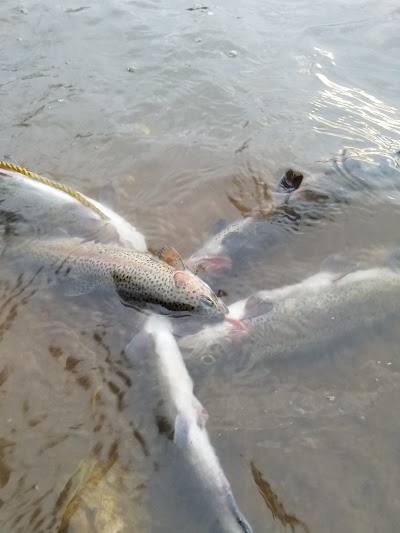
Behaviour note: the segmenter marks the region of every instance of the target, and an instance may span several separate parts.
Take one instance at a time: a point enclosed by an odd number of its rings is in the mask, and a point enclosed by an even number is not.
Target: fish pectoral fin
[[[187,266],[186,265],[177,251],[172,247],[165,246],[157,251],[152,251],[153,254],[166,263],[177,270],[186,270]]]
[[[341,279],[358,268],[359,267],[358,263],[353,262],[348,259],[340,254],[335,254],[330,256],[329,256],[322,262],[321,266],[321,270],[332,274],[332,280],[337,281]]]
[[[70,297],[80,296],[92,293],[96,289],[96,285],[92,282],[80,278],[72,277],[67,277],[62,282],[64,290],[64,295]]]
[[[243,319],[249,319],[253,318],[269,313],[273,308],[274,304],[272,300],[266,298],[262,298],[260,295],[254,294],[249,297],[246,302],[244,310],[244,314]]]
[[[302,182],[304,176],[299,172],[289,169],[280,179],[277,187],[275,192],[286,193],[291,193],[298,189]]]

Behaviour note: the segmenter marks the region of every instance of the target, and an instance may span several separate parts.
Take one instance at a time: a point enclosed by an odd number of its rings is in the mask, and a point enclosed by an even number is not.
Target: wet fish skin
[[[138,350],[143,355],[143,333],[153,340],[153,354],[156,358],[160,384],[163,394],[164,405],[169,421],[174,428],[174,442],[181,452],[184,459],[189,465],[197,480],[202,491],[207,495],[217,514],[218,530],[227,533],[252,533],[252,529],[236,503],[232,490],[209,438],[205,425],[208,416],[204,408],[193,392],[193,382],[187,370],[180,351],[172,333],[172,324],[167,318],[152,315],[147,321],[141,333],[142,339],[137,344],[135,337],[124,350],[129,360],[136,360],[138,356]]]
[[[228,309],[223,303],[202,280],[188,270],[178,270],[151,254],[127,249],[122,247],[83,241],[77,238],[66,238],[49,240],[32,240],[6,250],[6,256],[13,260],[13,266],[25,271],[27,267],[42,268],[53,277],[67,286],[67,291],[71,296],[89,293],[97,289],[113,293],[117,293],[123,304],[132,307],[150,309],[160,313],[170,314],[175,316],[196,315],[212,320],[222,320]]]
[[[37,221],[44,225],[45,231],[60,227],[64,228],[67,232],[72,229],[74,234],[83,237],[92,232],[96,232],[96,238],[109,240],[110,236],[117,243],[141,251],[147,251],[144,236],[125,220],[110,209],[96,201],[80,193],[77,193],[98,209],[104,216],[84,205],[73,196],[49,184],[42,183],[20,173],[9,169],[0,168],[0,210],[7,213],[16,213],[21,221],[27,226],[27,232],[31,230],[30,223]],[[17,227],[20,231],[24,227],[21,222]]]
[[[227,226],[211,238],[187,260],[189,268],[194,272],[217,273],[222,270],[226,270],[231,268],[234,255],[238,251],[242,254],[246,245],[256,246],[254,240],[259,232],[265,226],[265,222],[270,216],[279,217],[281,208],[288,202],[291,194],[299,188],[303,178],[302,174],[289,169],[279,181],[277,191],[269,194],[269,199],[260,206],[251,210]],[[270,232],[270,235],[262,235],[263,247],[268,247],[279,241],[280,232],[274,234]]]
[[[236,220],[214,236],[207,240],[205,244],[187,260],[192,271],[215,276],[221,271],[230,270],[234,266],[242,266],[242,258],[246,259],[246,265],[251,255],[259,255],[261,250],[270,254],[279,246],[300,226],[309,225],[316,221],[339,216],[343,211],[345,205],[362,202],[374,206],[378,203],[393,203],[399,206],[400,200],[399,192],[400,174],[400,151],[393,154],[372,154],[367,158],[365,154],[360,156],[344,152],[341,156],[335,159],[330,166],[322,171],[302,176],[299,172],[291,176],[289,171],[281,179],[277,188],[277,192],[272,194],[272,201]],[[273,206],[282,190],[287,194],[282,208],[282,200]],[[266,211],[264,218],[256,215],[262,213],[264,207]]]
[[[353,271],[346,269],[341,276],[338,272],[324,271],[296,284],[269,291],[262,291],[245,300],[232,305],[228,316],[237,320],[223,322],[215,327],[206,327],[197,334],[182,338],[179,342],[180,347],[188,353],[188,357],[199,357],[211,361],[227,357],[230,350],[234,353],[240,338],[241,352],[245,355],[250,367],[264,361],[292,356],[299,353],[316,353],[326,348],[329,343],[361,329],[366,329],[400,313],[400,269],[388,266]]]

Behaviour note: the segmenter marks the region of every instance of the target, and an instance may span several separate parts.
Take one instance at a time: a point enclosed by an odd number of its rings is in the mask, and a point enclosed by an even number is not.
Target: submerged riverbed
[[[230,195],[253,207],[258,201],[254,178],[273,188],[289,166],[317,180],[344,151],[372,167],[376,158],[400,149],[399,75],[400,11],[396,1],[304,2],[224,2],[216,4],[117,0],[88,3],[35,0],[19,4],[6,0],[0,6],[0,90],[2,117],[0,148],[27,168],[67,184],[96,199],[111,198],[116,211],[143,232],[149,245],[172,245],[186,258],[202,245],[219,219],[233,220],[239,216]],[[94,295],[67,299],[60,289],[37,290],[2,266],[0,276],[0,531],[118,532],[212,531],[207,508],[186,473],[164,427],[154,422],[159,394],[124,358],[123,349],[141,325],[142,315]],[[241,508],[256,532],[374,533],[398,531],[400,466],[397,414],[400,387],[399,334],[396,322],[391,322],[307,356],[270,363],[252,372],[227,366],[217,371],[207,365],[188,363],[195,382],[195,392],[210,414],[207,429]],[[394,250],[399,244],[400,204],[370,195],[309,226],[301,226],[272,251],[256,249],[249,264],[217,280],[228,304],[255,291],[295,283],[316,272],[327,255],[364,249]],[[331,188],[352,183],[352,174],[330,173]]]

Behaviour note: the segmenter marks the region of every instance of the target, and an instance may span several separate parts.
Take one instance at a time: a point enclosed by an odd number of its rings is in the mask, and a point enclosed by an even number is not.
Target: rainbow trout
[[[65,293],[72,296],[86,294],[99,289],[109,293],[116,293],[124,305],[137,308],[146,308],[175,316],[202,315],[211,319],[222,319],[228,309],[204,282],[186,268],[178,253],[172,248],[164,248],[158,257],[148,253],[131,250],[118,246],[84,241],[77,238],[26,241],[23,245],[6,248],[3,252],[4,260],[11,259],[13,270],[25,272],[30,267],[36,270],[40,275],[47,274],[50,282],[55,281],[61,282],[66,288]]]
[[[105,206],[69,187],[51,180],[31,173],[33,177],[25,175],[20,172],[2,167],[9,162],[0,162],[0,226],[15,235],[32,234],[32,228],[38,233],[51,234],[54,229],[63,228],[67,233],[71,232],[75,236],[94,238],[101,241],[114,242],[141,251],[147,251],[145,240],[142,234],[121,217]],[[20,167],[13,163],[14,168]]]
[[[217,275],[220,271],[246,267],[250,259],[257,259],[266,254],[271,254],[300,228],[305,229],[319,221],[340,215],[347,204],[368,204],[375,206],[378,202],[400,204],[400,152],[386,156],[371,154],[367,159],[365,154],[359,158],[345,153],[323,172],[315,170],[313,174],[303,178],[302,174],[290,170],[280,179],[277,189],[257,208],[244,211],[239,202],[232,202],[243,212],[242,216],[228,225],[211,238],[187,260],[189,267],[195,272],[203,272],[211,276]]]
[[[357,270],[355,265],[346,264],[342,258],[328,258],[324,266],[324,270],[300,283],[268,291],[262,291],[229,307],[229,317],[221,324],[214,327],[206,327],[198,333],[181,339],[180,347],[190,353],[192,357],[200,357],[205,362],[213,362],[230,353],[236,354],[236,347],[251,365],[269,359],[286,357],[300,353],[317,354],[334,341],[383,322],[388,318],[400,314],[400,270],[397,258],[390,260],[386,266]]]
[[[276,219],[286,215],[282,210],[288,201],[291,194],[298,189],[303,179],[303,175],[292,170],[288,170],[280,180],[276,191],[268,194],[269,198],[261,206],[245,212],[240,218],[232,222],[211,238],[186,261],[189,267],[194,273],[203,272],[211,275],[231,268],[233,262],[238,261],[244,257],[248,258],[250,251],[256,249],[261,241],[263,248],[269,248],[280,240],[281,229],[279,225],[273,226],[268,222],[272,218]]]
[[[187,370],[180,351],[172,333],[172,324],[164,317],[152,316],[146,322],[143,329],[128,345],[125,349],[125,353],[128,359],[135,361],[144,356],[143,352],[149,351],[148,355],[155,357],[159,384],[162,391],[163,406],[166,411],[168,421],[174,429],[174,443],[179,450],[194,476],[199,487],[207,498],[213,513],[207,512],[207,518],[214,521],[212,531],[228,533],[252,533],[252,529],[236,503],[230,484],[222,468],[214,449],[211,444],[205,425],[208,418],[208,414],[193,392],[193,383]]]

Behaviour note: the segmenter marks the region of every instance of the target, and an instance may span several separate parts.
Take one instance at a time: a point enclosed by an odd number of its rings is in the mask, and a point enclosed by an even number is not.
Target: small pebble
[[[64,99],[60,98],[61,99],[57,99],[57,102],[62,103],[64,102]]]
[[[215,15],[214,14],[212,11],[208,11],[207,14],[211,16]]]
[[[23,8],[21,8],[20,11],[20,13],[24,14],[28,14],[28,13],[27,9]]]
[[[232,51],[229,51],[227,55],[230,57],[232,57],[232,58],[237,56],[238,54],[238,52],[234,50],[230,50]]]
[[[195,42],[202,42],[202,38],[197,38],[196,37]]]
[[[387,365],[387,366],[391,366],[392,364],[392,362],[388,362]]]
[[[132,66],[131,66],[127,68],[127,71],[132,73],[136,72],[136,68]]]
[[[336,397],[333,395],[328,394],[326,397],[328,400],[328,401],[333,402],[335,401]]]
[[[365,420],[365,416],[361,415],[360,418],[361,420]]]
[[[17,37],[16,40],[18,41],[22,41],[22,38],[21,37]]]
[[[377,360],[377,364],[381,364],[381,361],[379,360]]]

